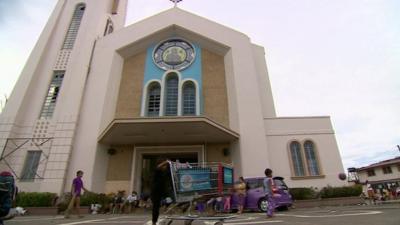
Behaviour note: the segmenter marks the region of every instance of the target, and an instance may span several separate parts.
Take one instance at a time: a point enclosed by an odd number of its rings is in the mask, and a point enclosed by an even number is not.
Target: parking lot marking
[[[315,218],[332,217],[337,217],[354,216],[369,215],[380,214],[383,212],[381,211],[365,211],[367,212],[353,213],[347,213],[336,215],[300,215],[292,214],[294,215],[280,214],[275,214],[278,216],[297,217],[302,218]]]

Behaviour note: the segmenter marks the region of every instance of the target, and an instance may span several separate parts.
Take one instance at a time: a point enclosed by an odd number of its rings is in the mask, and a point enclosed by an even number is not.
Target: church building
[[[0,169],[11,171],[17,179],[17,185],[21,191],[62,193],[69,190],[77,170],[83,170],[85,186],[92,191],[108,193],[120,190],[144,192],[148,190],[157,158],[162,157],[189,163],[216,162],[231,163],[234,167],[234,178],[264,176],[265,167],[271,168],[276,176],[283,176],[289,187],[307,187],[342,186],[346,183],[338,179],[338,174],[344,171],[330,116],[297,117],[277,117],[263,47],[252,43],[250,37],[238,31],[176,7],[172,8],[128,26],[124,27],[128,0],[59,0],[28,60],[0,117]]]

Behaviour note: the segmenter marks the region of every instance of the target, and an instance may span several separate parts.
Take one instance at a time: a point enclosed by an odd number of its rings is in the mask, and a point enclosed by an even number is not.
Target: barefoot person
[[[84,217],[80,215],[80,199],[82,188],[85,192],[89,192],[84,186],[82,181],[83,171],[79,170],[76,174],[76,178],[74,179],[72,183],[71,194],[72,197],[67,209],[66,209],[64,218],[69,218],[70,214],[70,212],[74,206],[77,214],[79,218],[80,218]]]

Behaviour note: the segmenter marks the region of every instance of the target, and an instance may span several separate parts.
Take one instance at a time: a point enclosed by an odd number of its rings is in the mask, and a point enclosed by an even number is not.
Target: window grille
[[[184,86],[183,87],[183,115],[195,115],[196,113],[196,93],[195,84],[194,86],[193,82],[186,82]]]
[[[305,176],[304,170],[304,166],[303,159],[301,151],[301,145],[297,142],[295,141],[290,144],[290,151],[292,159],[293,166],[295,174],[295,176]]]
[[[151,85],[148,93],[148,105],[147,116],[153,117],[155,116],[159,116],[160,106],[160,95],[161,91],[160,87],[158,83]]]
[[[21,180],[26,181],[32,180],[35,178],[39,164],[42,152],[43,151],[28,151],[27,154],[23,170],[21,176]]]
[[[82,3],[77,5],[73,14],[71,22],[66,35],[65,38],[62,48],[63,49],[72,49],[78,32],[80,25],[85,9],[85,4]]]
[[[305,155],[306,157],[308,169],[311,176],[314,176],[319,175],[319,171],[317,159],[315,152],[314,146],[313,142],[309,141],[306,141],[304,144]]]
[[[48,90],[48,94],[47,95],[40,114],[40,118],[51,118],[53,114],[55,107],[58,95],[60,90],[64,75],[65,71],[54,71],[53,77]]]
[[[175,116],[177,115],[178,97],[178,77],[175,75],[169,75],[166,82],[166,96],[165,111],[165,115],[168,116]]]

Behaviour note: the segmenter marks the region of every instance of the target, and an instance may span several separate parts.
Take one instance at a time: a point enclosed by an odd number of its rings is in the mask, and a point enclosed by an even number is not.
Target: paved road
[[[400,225],[400,204],[387,206],[366,206],[344,207],[333,207],[305,209],[292,209],[288,211],[280,212],[276,213],[276,217],[268,220],[265,215],[261,213],[246,213],[225,222],[224,225],[267,225],[271,224],[284,225]],[[81,219],[75,218],[65,219],[61,216],[28,216],[18,217],[5,223],[7,225],[99,225],[103,224],[110,225],[144,225],[151,219],[149,214],[136,215],[132,214],[126,215],[88,215]],[[212,221],[195,221],[191,225],[212,225]],[[171,225],[183,225],[183,221],[176,221]]]

